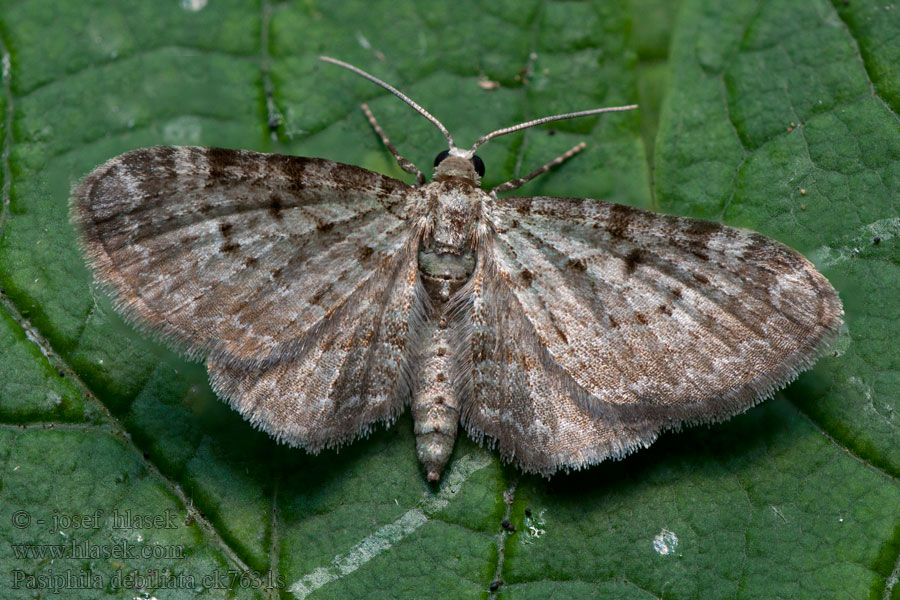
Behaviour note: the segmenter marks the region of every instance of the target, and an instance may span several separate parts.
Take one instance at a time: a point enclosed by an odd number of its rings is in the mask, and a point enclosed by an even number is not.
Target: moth
[[[583,149],[582,144],[527,175],[485,191],[479,186],[486,167],[474,151],[490,139],[551,121],[635,108],[624,106],[547,117],[490,132],[468,149],[459,148],[439,120],[393,87],[351,65],[322,56],[389,90],[438,127],[449,146],[436,157],[431,182],[395,149],[365,104],[367,119],[403,169],[417,176],[415,186],[359,167],[321,159],[216,148],[162,146],[131,151],[106,162],[84,178],[71,197],[71,212],[89,263],[127,317],[206,363],[213,389],[245,417],[278,440],[314,453],[355,440],[380,422],[390,423],[409,405],[412,411],[418,456],[428,481],[438,481],[451,455],[459,424],[479,443],[486,442],[523,470],[548,476],[559,470],[579,469],[650,445],[663,430],[724,420],[772,395],[815,362],[838,333],[843,309],[835,289],[800,253],[757,233],[712,222],[664,215],[588,198],[500,197]]]

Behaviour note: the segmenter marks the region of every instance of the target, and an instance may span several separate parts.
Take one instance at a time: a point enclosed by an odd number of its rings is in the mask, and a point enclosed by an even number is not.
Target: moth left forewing
[[[194,355],[206,355],[212,386],[243,414],[278,439],[314,450],[345,442],[368,430],[374,421],[390,421],[402,408],[410,386],[413,329],[424,310],[417,301],[416,251],[421,234],[415,198],[407,184],[361,168],[320,159],[201,147],[158,147],[132,151],[107,162],[85,178],[72,197],[72,215],[82,234],[82,243],[99,280],[108,287],[127,316]]]
[[[408,242],[409,185],[358,167],[319,159],[200,147],[157,147],[132,151],[107,162],[87,176],[72,196],[72,215],[81,232],[89,262],[127,316],[167,339],[176,341],[192,355],[222,352],[243,359],[262,360],[297,344],[316,323],[379,272],[379,266]]]
[[[478,317],[500,324],[518,317],[522,335],[533,335],[538,347],[546,350],[544,361],[564,372],[575,385],[574,399],[599,419],[609,418],[635,430],[619,441],[622,448],[646,444],[658,431],[687,422],[718,421],[746,409],[791,380],[816,359],[840,328],[841,304],[833,288],[799,253],[756,233],[697,220],[660,215],[610,203],[578,198],[505,198],[485,208],[491,231],[480,248],[493,268],[484,270],[484,292],[513,299],[511,315],[491,314],[486,306]],[[529,403],[542,384],[525,379],[516,401]],[[476,387],[472,399],[473,410],[492,401]],[[491,358],[486,355],[473,358],[474,373]],[[550,408],[545,418],[561,418]]]

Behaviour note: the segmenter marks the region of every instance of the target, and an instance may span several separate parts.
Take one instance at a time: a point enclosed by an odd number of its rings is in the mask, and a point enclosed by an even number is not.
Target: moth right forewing
[[[361,168],[325,160],[199,147],[160,147],[133,151],[109,161],[86,177],[72,197],[73,220],[80,226],[88,259],[101,281],[110,287],[124,313],[154,331],[178,342],[192,352],[220,352],[244,360],[263,360],[300,338],[371,279],[408,241],[409,185]]]
[[[476,440],[485,436],[522,469],[548,475],[559,469],[579,468],[649,445],[661,431],[689,423],[721,420],[760,401],[809,366],[835,336],[841,321],[840,301],[831,285],[798,253],[759,234],[692,219],[665,216],[593,200],[565,198],[507,198],[485,207],[486,233],[479,239],[477,272],[454,299],[454,325],[457,329],[457,388],[462,396],[462,421]]]
[[[666,216],[585,198],[505,198],[489,209],[497,233],[492,255],[501,281],[518,301],[544,348],[591,398],[655,419],[657,430],[677,427],[681,422],[719,421],[760,401],[812,363],[838,333],[842,311],[836,292],[802,255],[763,235],[698,220]]]

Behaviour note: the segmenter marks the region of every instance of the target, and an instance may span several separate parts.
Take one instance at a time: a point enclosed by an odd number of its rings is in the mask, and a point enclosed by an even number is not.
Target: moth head
[[[445,150],[438,154],[434,161],[434,180],[447,179],[453,177],[466,179],[471,181],[478,186],[486,170],[483,160],[477,155],[468,156],[454,148],[450,150]]]

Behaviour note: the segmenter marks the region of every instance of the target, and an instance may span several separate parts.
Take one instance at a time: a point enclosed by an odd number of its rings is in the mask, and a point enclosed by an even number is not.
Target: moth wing
[[[578,468],[598,462],[609,456],[621,456],[638,446],[650,444],[656,437],[652,424],[636,415],[622,415],[618,406],[601,403],[591,397],[554,359],[542,342],[522,306],[485,252],[487,245],[481,245],[476,270],[468,283],[453,299],[452,324],[457,334],[454,356],[457,360],[454,380],[460,399],[461,422],[471,436],[480,443],[485,440],[508,460],[515,461],[523,471],[548,475],[560,469]]]
[[[374,404],[358,414],[358,419],[389,419],[402,405],[409,318],[415,296],[414,271],[416,235],[406,220],[410,207],[409,185],[364,169],[320,159],[201,147],[158,147],[133,151],[112,159],[87,176],[75,191],[71,203],[73,221],[80,227],[86,254],[99,279],[110,288],[121,310],[141,325],[180,344],[190,355],[207,354],[212,383],[240,410],[264,428],[297,445],[305,445],[305,438],[291,436],[290,419],[303,419],[312,401],[347,403],[357,396]],[[268,389],[268,399],[248,390],[249,382],[260,378],[260,385],[278,373],[298,372],[301,363],[309,379],[300,385]],[[357,349],[344,355],[344,361],[324,346],[343,343],[352,338]],[[264,400],[282,407],[270,420],[258,405]],[[359,420],[346,424],[345,437],[368,426]],[[365,395],[347,379],[354,377],[371,385]],[[399,286],[387,293],[385,285]]]
[[[689,423],[720,421],[755,405],[810,366],[837,334],[843,310],[833,287],[800,253],[757,233],[699,220],[661,215],[620,205],[586,199],[536,197],[502,199],[485,207],[486,233],[479,242],[479,266],[468,287],[457,296],[457,320],[461,332],[457,381],[463,393],[463,423],[476,438],[486,435],[525,470],[549,474],[560,468],[580,468],[652,443],[660,431]]]
[[[235,150],[192,147],[159,147],[136,150],[112,159],[87,176],[72,197],[72,218],[80,228],[88,259],[101,281],[109,285],[122,311],[163,336],[179,341],[190,353],[224,353],[239,359],[262,359],[283,353],[368,281],[407,243],[408,226],[405,215],[409,185],[360,168],[324,160]]]

